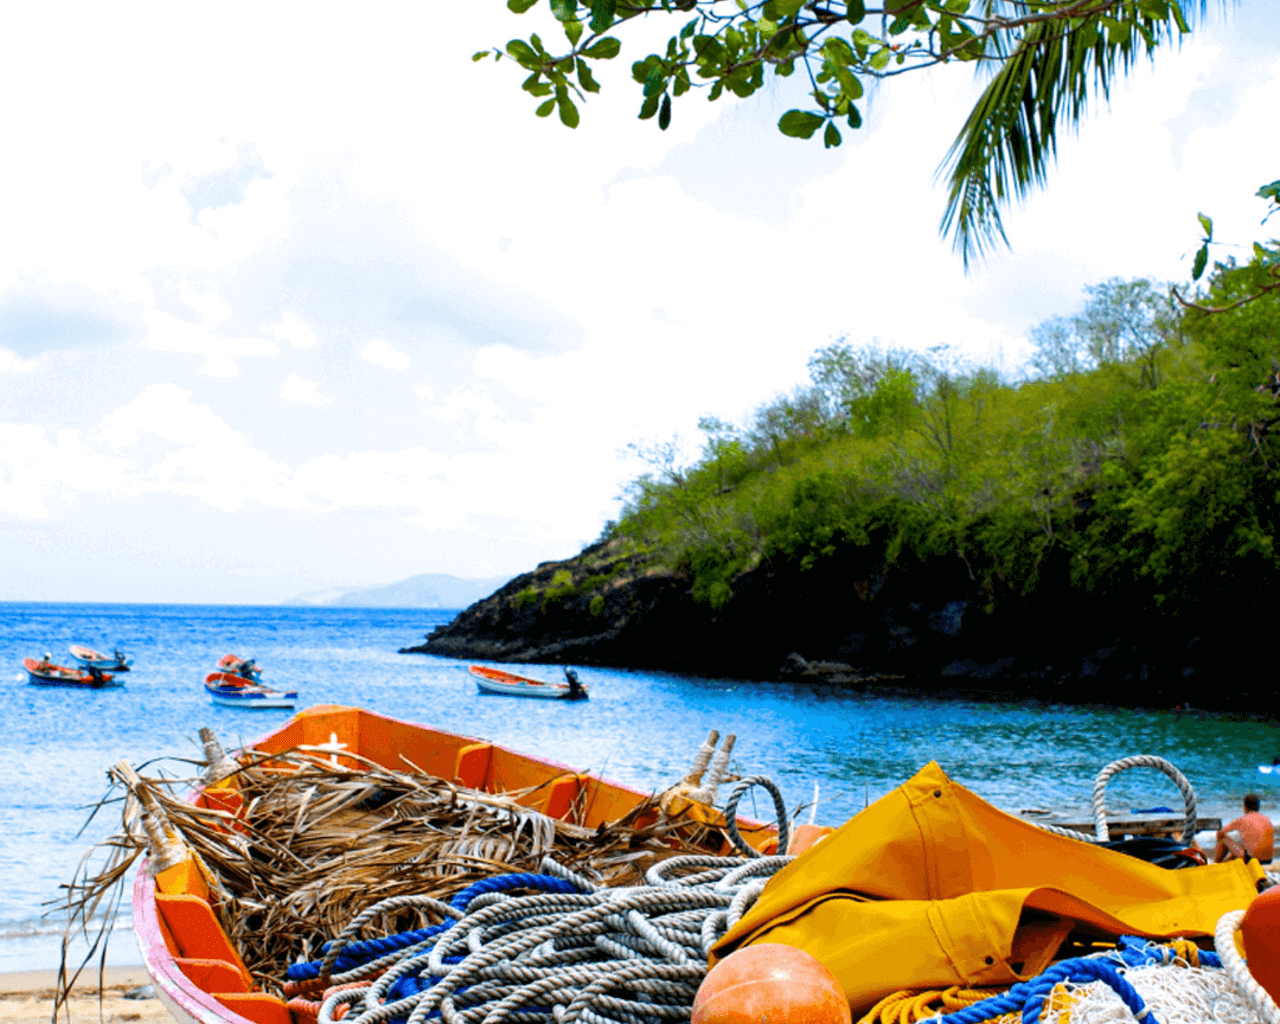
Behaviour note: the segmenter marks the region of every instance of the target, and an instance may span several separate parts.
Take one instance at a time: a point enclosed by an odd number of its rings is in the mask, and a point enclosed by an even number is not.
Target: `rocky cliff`
[[[866,688],[891,686],[918,692],[1155,707],[1190,706],[1272,714],[1280,694],[1272,672],[1258,672],[1245,622],[1206,614],[1198,624],[1138,615],[1120,599],[1102,603],[1072,587],[1046,587],[1020,600],[1003,599],[998,609],[971,579],[961,559],[889,569],[833,557],[807,570],[762,566],[735,579],[732,598],[718,609],[694,601],[687,577],[612,542],[591,546],[574,559],[540,564],[431,633],[423,644],[402,651],[475,659],[636,667],[759,680],[793,679]],[[1048,570],[1045,579],[1066,577]]]

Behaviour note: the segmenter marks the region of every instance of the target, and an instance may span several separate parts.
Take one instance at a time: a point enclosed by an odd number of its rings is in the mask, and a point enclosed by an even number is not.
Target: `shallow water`
[[[1254,789],[1272,813],[1280,800],[1280,776],[1259,774],[1255,766],[1280,754],[1276,725],[1164,710],[1141,711],[863,696],[796,684],[766,684],[638,671],[580,668],[592,700],[575,704],[479,695],[463,662],[394,653],[454,614],[448,611],[131,605],[0,604],[0,686],[6,688],[0,744],[8,770],[0,778],[0,964],[10,971],[57,966],[56,920],[42,919],[42,905],[56,898],[87,846],[110,830],[109,815],[75,836],[106,787],[105,769],[123,756],[135,765],[161,756],[198,757],[197,729],[209,724],[228,742],[252,739],[280,725],[290,713],[217,708],[208,701],[200,680],[227,651],[257,658],[267,683],[300,690],[301,704],[342,703],[487,739],[651,790],[676,782],[709,729],[738,734],[734,771],[772,775],[793,807],[821,790],[817,821],[838,824],[933,760],[988,800],[1003,808],[1048,807],[1088,817],[1089,789],[1099,766],[1116,757],[1139,752],[1161,754],[1180,766],[1200,793],[1202,814],[1235,815],[1241,794]],[[84,692],[29,687],[20,659],[51,651],[57,661],[75,641],[100,649],[121,645],[137,662],[123,690]],[[1113,810],[1177,804],[1178,791],[1159,774],[1145,771],[1120,775],[1107,792]],[[128,933],[112,941],[109,963],[138,962]],[[530,673],[555,678],[558,667]]]

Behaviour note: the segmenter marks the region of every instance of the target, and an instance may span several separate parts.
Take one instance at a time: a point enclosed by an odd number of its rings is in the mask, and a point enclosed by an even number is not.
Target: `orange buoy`
[[[799,948],[775,943],[761,943],[740,948],[717,964],[703,981],[695,997],[692,1013],[692,1024],[851,1024],[851,1013],[841,984],[820,961]]]
[[[1250,903],[1240,926],[1249,972],[1274,1000],[1280,1002],[1280,885],[1270,889],[1259,895]]]

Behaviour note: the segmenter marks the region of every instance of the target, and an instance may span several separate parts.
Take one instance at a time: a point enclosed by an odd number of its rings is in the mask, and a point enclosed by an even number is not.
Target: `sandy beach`
[[[151,983],[142,967],[113,967],[105,969],[101,1001],[98,996],[98,972],[86,970],[75,987],[70,1005],[59,1015],[60,1022],[69,1020],[75,1024],[90,1024],[100,1020],[106,1024],[169,1024],[171,1018],[160,999],[125,999],[125,993]],[[0,1024],[50,1024],[56,973],[52,971],[0,973]]]

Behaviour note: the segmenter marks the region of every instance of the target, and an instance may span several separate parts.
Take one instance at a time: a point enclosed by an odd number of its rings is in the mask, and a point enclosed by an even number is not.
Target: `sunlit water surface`
[[[105,769],[123,756],[135,764],[163,756],[198,757],[197,731],[209,724],[227,741],[250,740],[280,725],[289,713],[215,708],[200,684],[219,656],[230,651],[258,659],[270,684],[300,690],[301,704],[342,703],[486,739],[653,791],[678,780],[710,728],[738,735],[735,771],[771,775],[794,807],[820,790],[817,821],[837,825],[933,760],[990,802],[1010,810],[1042,806],[1086,816],[1090,785],[1097,768],[1114,757],[1141,752],[1161,754],[1179,765],[1198,789],[1203,814],[1234,814],[1242,793],[1254,789],[1274,815],[1280,779],[1256,771],[1280,751],[1275,725],[1165,710],[1141,711],[863,696],[803,685],[755,683],[640,671],[582,668],[592,699],[576,704],[479,695],[462,662],[395,653],[453,615],[449,611],[133,605],[0,604],[0,686],[5,687],[0,741],[5,769],[0,775],[0,965],[11,970],[53,967],[58,961],[57,918],[41,917],[90,844],[110,831],[109,814],[78,836],[90,805],[106,790]],[[21,660],[50,650],[58,661],[73,642],[106,649],[119,644],[136,660],[122,690],[81,692],[28,686]],[[1108,792],[1113,810],[1176,803],[1177,790],[1153,772],[1126,772]],[[125,930],[112,941],[107,962],[137,963],[131,934]],[[553,678],[558,668],[530,671]]]

